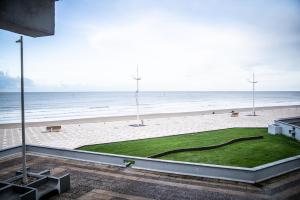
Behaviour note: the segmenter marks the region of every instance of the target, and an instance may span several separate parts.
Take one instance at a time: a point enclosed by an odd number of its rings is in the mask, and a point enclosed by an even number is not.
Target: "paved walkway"
[[[235,127],[267,127],[267,125],[273,123],[274,119],[289,117],[300,116],[300,107],[295,108],[284,108],[260,111],[256,114],[260,116],[248,116],[249,112],[244,112],[240,113],[239,117],[230,117],[230,113],[220,114],[211,114],[205,115],[178,117],[162,118],[148,119],[143,122],[147,125],[143,127],[133,127],[128,125],[136,123],[133,121],[122,121],[106,122],[71,124],[62,125],[62,131],[58,132],[45,132],[45,126],[31,127],[26,128],[26,140],[27,144],[41,145],[55,147],[73,149],[85,145],[139,139],[172,135],[196,132],[220,129]],[[19,128],[7,128],[5,129],[0,129],[0,149],[15,146],[21,144],[21,132]]]

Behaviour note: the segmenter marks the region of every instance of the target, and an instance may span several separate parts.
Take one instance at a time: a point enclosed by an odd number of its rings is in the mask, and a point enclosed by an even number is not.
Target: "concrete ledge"
[[[233,167],[216,165],[191,163],[184,162],[160,160],[154,159],[129,156],[115,155],[111,154],[90,152],[78,150],[72,150],[55,148],[31,145],[27,145],[27,150],[29,153],[38,154],[69,159],[112,165],[126,167],[125,161],[133,161],[134,164],[130,165],[133,168],[154,171],[171,173],[183,175],[187,175],[219,179],[251,183],[255,183],[263,181],[295,170],[300,169],[300,155],[285,159],[263,165],[253,168]],[[0,156],[8,156],[10,152],[13,154],[21,151],[21,146],[3,150],[0,151]]]
[[[2,159],[8,156],[10,156],[14,154],[18,154],[21,153],[22,149],[22,146],[17,146],[13,147],[7,148],[0,150],[0,159]]]
[[[298,155],[296,156],[284,159],[258,166],[253,168],[255,171],[255,178],[256,182],[260,182],[289,172],[299,169],[300,169],[300,155]]]

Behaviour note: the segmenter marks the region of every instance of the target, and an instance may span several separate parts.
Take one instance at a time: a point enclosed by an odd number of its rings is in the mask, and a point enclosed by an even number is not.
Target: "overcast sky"
[[[257,90],[299,90],[300,86],[300,1],[278,0],[240,0],[218,0],[203,1],[197,0],[146,0],[62,0],[56,2],[56,32],[54,36],[41,38],[24,37],[25,53],[25,76],[32,81],[31,91],[134,91],[135,83],[132,78],[138,64],[140,68],[142,90],[163,91],[174,90],[189,91],[214,90],[212,91],[248,90],[252,88],[247,81],[254,71],[259,82],[257,86]],[[18,38],[18,34],[0,30],[0,71],[11,80],[19,76],[19,47],[15,42]],[[1,88],[5,88],[4,83],[0,79]]]

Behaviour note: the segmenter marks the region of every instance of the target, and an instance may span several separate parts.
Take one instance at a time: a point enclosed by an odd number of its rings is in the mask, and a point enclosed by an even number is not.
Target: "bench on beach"
[[[239,116],[239,112],[236,112],[232,111],[231,113],[231,117],[238,117]]]
[[[61,130],[61,126],[59,125],[55,126],[47,126],[46,129],[47,132],[59,132]]]

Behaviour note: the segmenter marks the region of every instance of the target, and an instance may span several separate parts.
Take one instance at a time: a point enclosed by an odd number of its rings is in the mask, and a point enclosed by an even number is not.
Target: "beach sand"
[[[131,140],[189,133],[213,130],[236,127],[266,127],[278,118],[283,118],[300,116],[300,105],[295,105],[291,106],[261,107],[256,109],[257,116],[250,116],[252,108],[214,110],[194,112],[176,113],[165,113],[144,115],[140,116],[146,126],[140,127],[128,126],[136,123],[135,116],[103,117],[95,118],[66,120],[47,122],[36,122],[26,123],[26,143],[30,144],[55,147],[71,149],[86,145]],[[21,144],[21,135],[20,124],[2,124],[0,127],[0,149],[16,146]],[[62,125],[62,130],[59,132],[46,132],[46,126],[50,125]],[[239,112],[239,117],[231,117],[232,110]]]

